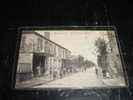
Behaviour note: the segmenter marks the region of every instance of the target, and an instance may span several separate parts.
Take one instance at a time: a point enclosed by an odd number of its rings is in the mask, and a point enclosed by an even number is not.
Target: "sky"
[[[57,43],[58,44],[59,44],[65,48],[69,49],[70,50],[72,55],[80,55],[84,57],[86,59],[95,62],[93,63],[97,63],[97,57],[96,53],[95,40],[99,37],[103,37],[103,35],[99,33],[104,33],[102,32],[106,33],[106,31],[84,31],[86,30],[82,31],[77,31],[75,30],[71,31],[73,30],[68,31],[67,29],[67,31],[63,30],[64,31],[50,31],[50,40],[51,40]],[[49,32],[47,31],[36,31],[39,33],[43,35],[44,33],[45,32]]]

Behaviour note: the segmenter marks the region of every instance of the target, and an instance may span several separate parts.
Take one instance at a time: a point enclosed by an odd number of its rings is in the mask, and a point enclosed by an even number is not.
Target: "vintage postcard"
[[[23,30],[22,33],[17,66],[16,77],[16,81],[15,88],[80,88],[103,87],[113,87],[118,86],[123,87],[127,85],[125,79],[125,77],[122,62],[118,45],[117,40],[115,35],[115,31],[111,30]]]

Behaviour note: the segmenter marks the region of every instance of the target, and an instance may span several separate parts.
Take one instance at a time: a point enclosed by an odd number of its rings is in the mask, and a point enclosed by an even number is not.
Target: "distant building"
[[[71,52],[67,49],[60,45],[50,40],[50,33],[47,32],[46,34],[44,31],[44,35],[38,34],[37,32],[29,31],[23,31],[22,34],[20,47],[18,63],[17,70],[17,81],[22,81],[28,79],[30,79],[37,76],[41,76],[43,75],[50,78],[50,79],[59,78],[61,74],[61,70],[64,65],[64,60],[66,60],[70,58]]]

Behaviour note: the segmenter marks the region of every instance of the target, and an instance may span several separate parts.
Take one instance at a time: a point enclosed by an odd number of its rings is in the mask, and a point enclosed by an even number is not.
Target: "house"
[[[61,74],[62,66],[63,68],[65,64],[63,64],[64,60],[70,59],[69,58],[72,52],[62,46],[56,43],[51,40],[50,39],[50,33],[48,32],[44,32],[44,35],[38,33],[34,31],[23,31],[21,37],[20,49],[19,50],[19,55],[17,68],[16,79],[18,81],[25,81],[23,80],[31,79],[35,77],[42,76],[49,77],[52,81],[52,79],[59,78]]]

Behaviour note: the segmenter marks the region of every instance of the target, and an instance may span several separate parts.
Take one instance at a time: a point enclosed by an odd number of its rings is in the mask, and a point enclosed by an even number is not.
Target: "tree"
[[[97,48],[97,54],[98,52],[97,59],[98,67],[102,68],[103,74],[105,74],[108,70],[108,63],[107,58],[108,54],[107,56],[108,52],[107,51],[107,46],[106,41],[100,38],[99,38],[95,41],[95,45]]]
[[[79,69],[83,69],[86,68],[84,69],[89,68],[96,65],[94,64],[96,63],[91,62],[93,61],[85,60],[83,56],[79,55],[78,56],[74,56],[76,57],[72,59],[71,62],[73,68]]]
[[[79,67],[82,67],[84,63],[84,57],[80,55],[78,57],[78,61],[79,65],[78,63]]]
[[[85,59],[84,64],[87,68],[93,67],[91,66],[96,66],[96,64],[91,61],[87,60],[86,61]]]

